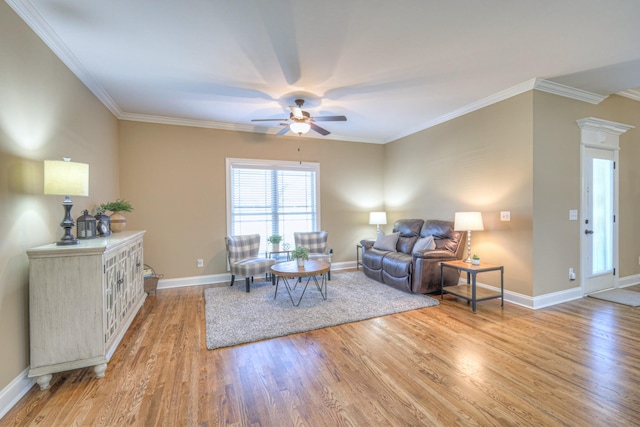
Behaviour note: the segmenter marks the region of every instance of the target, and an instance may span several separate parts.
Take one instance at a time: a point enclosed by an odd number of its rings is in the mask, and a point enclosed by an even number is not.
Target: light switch
[[[570,210],[569,215],[569,220],[576,221],[574,220],[578,220],[578,210]]]
[[[500,220],[503,221],[510,221],[510,211],[501,211],[500,214]]]

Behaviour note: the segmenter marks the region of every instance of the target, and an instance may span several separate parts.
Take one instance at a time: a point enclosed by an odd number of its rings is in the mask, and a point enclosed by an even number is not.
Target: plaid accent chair
[[[309,248],[309,260],[325,261],[331,265],[331,261],[333,250],[331,249],[327,251],[327,246],[328,232],[324,231],[317,231],[315,232],[294,232],[294,241],[296,247],[305,247]],[[328,275],[327,273],[328,280],[331,280],[331,274],[329,269]]]
[[[236,275],[245,277],[246,285],[246,292],[250,292],[250,283],[255,275],[263,274],[267,277],[270,272],[270,267],[276,263],[274,259],[258,257],[260,242],[260,234],[252,234],[250,235],[229,236],[225,237],[225,241],[227,253],[231,274],[231,286],[233,286]]]

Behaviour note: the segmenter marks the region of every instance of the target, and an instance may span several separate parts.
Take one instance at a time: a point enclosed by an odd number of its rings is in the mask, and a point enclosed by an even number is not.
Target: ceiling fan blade
[[[285,121],[289,119],[287,118],[278,118],[274,119],[254,119],[250,120],[253,122],[266,121]]]
[[[300,107],[295,106],[291,106],[289,107],[294,117],[298,119],[302,119],[304,117],[302,111]]]
[[[309,123],[309,124],[311,128],[312,129],[317,132],[324,136],[325,136],[331,133],[330,132],[323,128],[313,123]]]
[[[344,116],[323,116],[319,117],[312,117],[313,121],[347,121],[347,118]]]
[[[276,135],[281,136],[287,133],[290,129],[289,125],[286,125],[283,129],[279,131]]]

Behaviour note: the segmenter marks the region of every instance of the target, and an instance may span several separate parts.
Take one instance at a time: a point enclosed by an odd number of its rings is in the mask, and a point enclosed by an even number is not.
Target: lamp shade
[[[303,134],[307,133],[310,129],[310,125],[308,123],[302,122],[295,122],[291,124],[290,123],[290,128],[294,133]]]
[[[370,215],[369,224],[374,225],[387,225],[386,212],[370,212]]]
[[[456,212],[454,222],[454,231],[479,231],[484,229],[482,217],[481,212]]]
[[[89,178],[89,165],[85,164],[68,161],[62,161],[44,160],[44,194],[72,196],[88,196]]]

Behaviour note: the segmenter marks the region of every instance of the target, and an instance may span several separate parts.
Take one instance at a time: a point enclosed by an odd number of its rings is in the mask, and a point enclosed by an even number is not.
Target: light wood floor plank
[[[538,426],[542,425],[595,426],[640,425],[640,309],[588,298],[534,311],[496,300],[481,302],[475,315],[467,303],[447,295],[441,305],[240,346],[210,351],[206,349],[204,298],[204,286],[159,291],[148,298],[110,362],[105,378],[97,380],[90,368],[54,374],[50,390],[41,391],[35,386],[0,422],[0,426],[372,426],[421,425],[445,426],[502,425]]]

